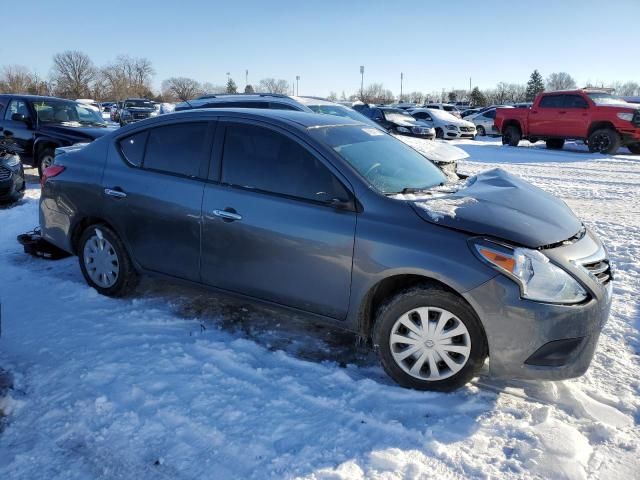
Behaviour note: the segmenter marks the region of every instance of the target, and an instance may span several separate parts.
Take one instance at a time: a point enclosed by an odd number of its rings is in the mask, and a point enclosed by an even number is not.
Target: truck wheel
[[[106,296],[117,297],[126,295],[134,290],[138,282],[139,277],[122,242],[114,231],[105,225],[97,224],[86,229],[80,239],[78,250],[79,263],[84,277],[87,283],[101,294]]]
[[[40,151],[37,161],[38,172],[40,177],[42,177],[43,171],[47,168],[53,164],[55,154],[54,149],[50,148],[45,148]]]
[[[537,142],[538,142],[539,139],[536,137],[529,137],[528,140],[531,144],[533,144]]]
[[[633,155],[634,154],[640,154],[640,143],[633,143],[635,144],[631,144],[627,145],[627,147]]]
[[[513,126],[508,126],[505,130],[502,136],[502,144],[517,147],[521,138],[521,132],[517,127]]]
[[[550,139],[546,140],[546,146],[548,149],[559,150],[563,148],[565,141],[564,139],[560,139],[554,138],[555,139]]]
[[[471,308],[457,296],[436,286],[423,285],[405,290],[390,298],[378,311],[373,336],[384,369],[391,378],[403,387],[426,390],[450,391],[463,386],[478,374],[487,356],[486,339],[479,320]]]
[[[591,133],[588,139],[588,148],[591,153],[615,154],[621,145],[621,139],[617,132],[609,128],[604,128],[602,129],[598,129]]]

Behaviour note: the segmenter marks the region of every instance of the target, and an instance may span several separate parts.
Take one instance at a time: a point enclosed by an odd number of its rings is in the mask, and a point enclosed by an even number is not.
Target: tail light
[[[40,182],[42,188],[48,179],[55,177],[62,173],[65,169],[65,167],[60,165],[52,165],[44,170]]]

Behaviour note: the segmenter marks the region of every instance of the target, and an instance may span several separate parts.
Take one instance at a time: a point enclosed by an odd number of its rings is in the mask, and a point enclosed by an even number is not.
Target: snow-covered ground
[[[100,296],[85,284],[75,258],[49,262],[24,255],[14,237],[36,225],[38,188],[32,184],[23,203],[0,211],[0,299],[2,303],[2,336],[0,340],[0,365],[14,374],[14,388],[0,403],[4,428],[0,435],[0,479],[102,479],[351,478],[463,478],[628,479],[640,477],[640,300],[640,157],[628,155],[606,156],[585,153],[582,146],[569,143],[564,151],[547,151],[542,144],[503,148],[496,140],[454,142],[471,156],[460,164],[460,171],[471,173],[494,167],[504,168],[563,198],[606,242],[616,269],[613,309],[589,372],[579,379],[561,382],[503,382],[483,377],[452,395],[401,389],[387,379],[372,353],[354,346],[354,338],[311,325],[289,315],[219,298],[210,292],[147,280],[133,299],[111,299]],[[409,140],[420,149],[420,140]]]

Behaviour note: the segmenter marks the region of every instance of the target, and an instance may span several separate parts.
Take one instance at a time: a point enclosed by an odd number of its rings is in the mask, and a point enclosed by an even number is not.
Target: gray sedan
[[[612,279],[607,254],[600,240],[579,221],[564,202],[504,171],[494,170],[454,183],[419,153],[392,136],[351,119],[289,111],[245,109],[213,109],[165,115],[126,126],[80,149],[61,151],[44,174],[39,221],[44,239],[77,256],[87,284],[102,294],[116,297],[132,293],[142,273],[204,285],[218,291],[308,314],[312,318],[356,333],[378,350],[384,370],[400,385],[421,389],[450,390],[468,383],[490,356],[490,373],[499,376],[554,380],[582,375],[589,366],[610,307]]]

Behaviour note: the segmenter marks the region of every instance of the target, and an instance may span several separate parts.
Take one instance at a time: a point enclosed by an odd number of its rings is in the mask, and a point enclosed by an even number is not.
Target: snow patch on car
[[[418,207],[424,209],[432,220],[437,221],[445,217],[455,218],[457,209],[465,205],[478,202],[475,198],[469,197],[456,198],[446,197],[436,198],[415,202],[413,203]]]

